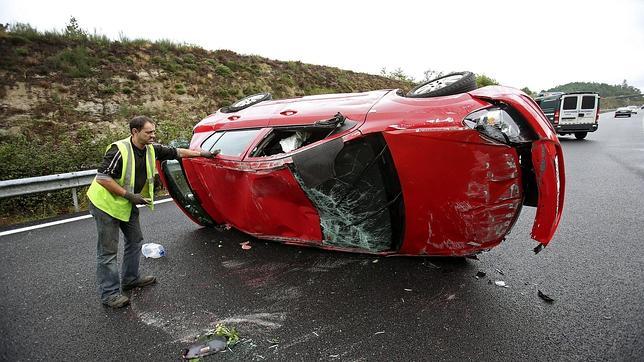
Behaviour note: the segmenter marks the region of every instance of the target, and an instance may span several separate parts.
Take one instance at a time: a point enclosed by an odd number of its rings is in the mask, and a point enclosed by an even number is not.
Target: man
[[[153,276],[139,276],[140,247],[143,239],[139,221],[139,212],[136,205],[146,205],[153,209],[154,180],[155,160],[164,160],[188,157],[200,157],[213,158],[220,150],[212,152],[204,150],[199,151],[153,144],[155,137],[155,122],[146,116],[136,116],[129,123],[131,137],[112,143],[108,148],[96,177],[90,186],[87,193],[90,203],[89,208],[96,221],[98,237],[97,250],[97,282],[102,304],[114,308],[120,308],[129,304],[129,298],[121,294],[121,287],[123,291],[154,284],[157,279]],[[117,262],[119,227],[124,236],[124,252],[120,281]]]

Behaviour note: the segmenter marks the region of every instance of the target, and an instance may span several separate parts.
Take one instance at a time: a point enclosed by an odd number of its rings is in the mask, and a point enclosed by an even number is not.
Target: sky
[[[371,1],[329,0],[216,1],[114,0],[97,2],[89,0],[0,0],[0,23],[27,23],[41,31],[57,29],[62,30],[73,15],[83,29],[117,39],[121,36],[154,40],[167,39],[180,43],[194,44],[210,50],[227,49],[246,55],[257,55],[273,59],[297,61],[374,74],[398,69],[420,81],[426,70],[446,72],[467,70],[494,78],[501,84],[536,91],[575,81],[621,84],[624,80],[644,92],[644,0],[539,0],[527,1],[513,0]]]

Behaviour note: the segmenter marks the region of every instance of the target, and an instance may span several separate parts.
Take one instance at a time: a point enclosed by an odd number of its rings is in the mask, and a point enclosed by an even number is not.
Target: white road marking
[[[48,227],[63,224],[80,220],[91,218],[92,216],[91,214],[57,221],[56,221],[27,227],[0,232],[0,236],[4,236],[28,231]],[[155,205],[171,201],[174,200],[171,198],[159,200],[154,202]],[[136,207],[144,207],[144,205],[139,205]]]

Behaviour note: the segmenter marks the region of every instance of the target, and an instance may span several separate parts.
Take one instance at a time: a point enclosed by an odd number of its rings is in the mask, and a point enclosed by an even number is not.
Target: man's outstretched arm
[[[177,154],[179,158],[203,157],[208,158],[212,158],[216,156],[216,155],[220,153],[220,149],[213,150],[212,152],[204,150],[193,150],[182,148],[177,148]]]

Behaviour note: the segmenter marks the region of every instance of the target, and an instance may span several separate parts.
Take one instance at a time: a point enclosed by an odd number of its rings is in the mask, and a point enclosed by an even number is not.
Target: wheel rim
[[[415,90],[413,94],[423,94],[435,91],[441,89],[450,85],[458,81],[463,78],[463,74],[456,74],[449,76],[432,81]]]

